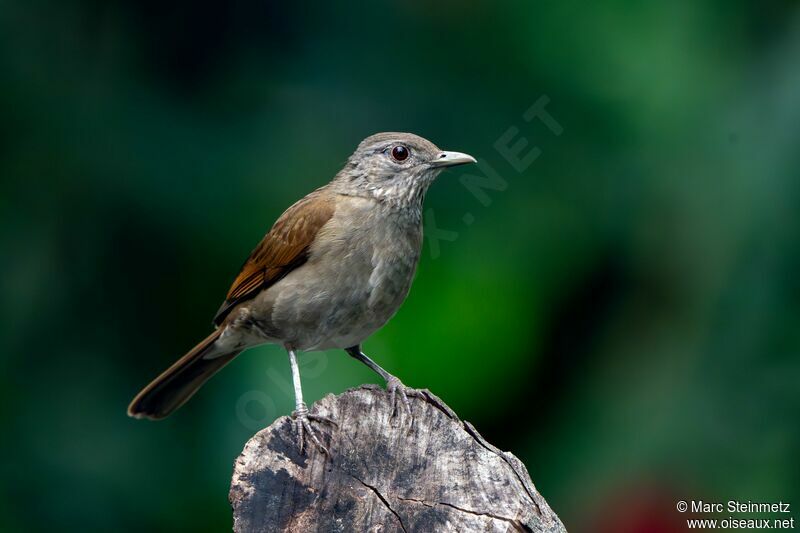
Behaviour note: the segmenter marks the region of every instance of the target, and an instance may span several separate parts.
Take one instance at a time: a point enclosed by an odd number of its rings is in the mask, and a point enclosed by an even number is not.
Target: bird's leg
[[[386,381],[386,387],[391,395],[391,401],[393,408],[393,417],[397,412],[397,405],[396,401],[398,397],[409,414],[411,414],[411,405],[408,397],[408,393],[413,393],[413,389],[407,387],[395,376],[388,372],[362,352],[360,344],[346,349],[347,354],[360,361],[377,373]]]
[[[291,415],[293,428],[297,435],[299,448],[301,453],[305,450],[305,435],[307,434],[316,446],[325,454],[329,456],[329,451],[322,443],[310,423],[311,420],[321,422],[325,422],[336,425],[334,421],[326,417],[310,414],[306,405],[303,400],[299,369],[296,359],[296,354],[294,349],[286,347],[289,357],[294,387],[296,408]]]

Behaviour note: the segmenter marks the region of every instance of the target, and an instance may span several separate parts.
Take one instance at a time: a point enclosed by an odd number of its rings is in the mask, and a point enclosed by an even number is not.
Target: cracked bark
[[[312,412],[335,419],[339,426],[315,425],[330,450],[330,457],[312,448],[306,456],[299,453],[288,417],[283,417],[251,438],[235,463],[229,499],[233,508],[234,531],[347,532],[353,531],[392,532],[485,531],[564,532],[564,527],[534,486],[523,464],[514,455],[499,450],[484,440],[470,423],[462,421],[438,398],[424,389],[412,396],[413,424],[405,412],[393,419],[388,393],[376,386],[362,386],[337,396],[329,395],[312,406]]]

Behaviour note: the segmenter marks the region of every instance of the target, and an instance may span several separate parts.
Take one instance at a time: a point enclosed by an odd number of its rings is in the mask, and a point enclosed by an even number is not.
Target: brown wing
[[[227,294],[227,298],[218,311],[213,321],[218,327],[236,305],[253,297],[261,291],[275,283],[307,260],[309,248],[321,227],[332,217],[334,210],[332,198],[319,189],[297,202],[283,213],[245,262]]]

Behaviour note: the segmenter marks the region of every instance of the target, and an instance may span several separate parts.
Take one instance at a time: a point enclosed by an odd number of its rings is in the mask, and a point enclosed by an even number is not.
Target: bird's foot
[[[398,401],[409,415],[413,417],[411,405],[407,395],[415,395],[416,391],[406,386],[396,377],[391,375],[386,381],[386,388],[391,396],[390,401],[393,407],[392,416],[393,418],[399,412],[398,405]]]
[[[308,409],[304,403],[291,413],[292,422],[292,426],[297,438],[298,445],[301,453],[304,453],[307,436],[317,447],[321,451],[326,455],[330,455],[329,451],[325,446],[311,425],[311,421],[328,423],[334,426],[338,426],[338,424],[330,418],[309,413]]]

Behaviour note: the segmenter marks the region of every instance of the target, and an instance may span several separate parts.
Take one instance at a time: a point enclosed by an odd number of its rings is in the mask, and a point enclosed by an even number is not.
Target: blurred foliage
[[[470,152],[496,169],[509,185],[484,206],[458,180],[469,168],[444,174],[426,199],[439,227],[459,234],[435,255],[426,249],[411,296],[393,321],[366,343],[366,351],[412,386],[431,388],[494,443],[522,457],[540,490],[571,529],[596,531],[682,531],[673,508],[677,499],[800,501],[800,358],[800,180],[800,10],[794,1],[560,2],[362,2],[309,5],[245,0],[231,3],[71,0],[4,1],[0,10],[0,283],[2,287],[0,402],[4,426],[0,528],[6,530],[227,530],[231,523],[226,497],[232,461],[258,426],[292,410],[287,359],[277,346],[252,350],[214,379],[177,415],[157,425],[128,419],[124,407],[137,390],[202,337],[238,265],[285,207],[332,177],[361,138],[381,130],[413,131],[448,149]],[[341,352],[305,356],[304,383],[310,401],[377,378]],[[528,169],[518,174],[493,145],[512,125],[542,154]],[[543,94],[564,132],[559,136],[520,115]]]

